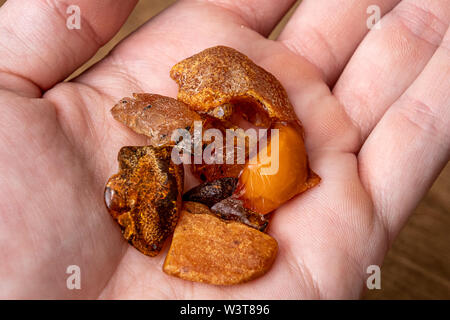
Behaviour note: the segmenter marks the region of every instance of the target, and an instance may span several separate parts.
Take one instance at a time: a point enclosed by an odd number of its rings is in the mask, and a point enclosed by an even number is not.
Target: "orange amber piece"
[[[119,173],[115,174],[108,180],[105,190],[105,204],[112,217],[117,221],[121,228],[125,239],[137,249],[148,256],[154,256],[158,254],[166,238],[171,235],[177,223],[181,206],[181,195],[183,188],[183,165],[175,165],[171,160],[171,147],[158,147],[145,146],[141,147],[122,147],[118,155],[119,167]]]
[[[172,242],[163,266],[163,272],[187,280],[218,285],[229,285],[242,283],[263,275],[270,269],[276,257],[278,246],[276,240],[269,235],[236,221],[225,221],[212,214],[208,207],[199,203],[185,202],[180,219],[174,233]]]
[[[113,117],[118,121],[126,125],[138,133],[146,135],[150,138],[150,144],[154,146],[175,145],[175,142],[171,140],[172,133],[177,129],[185,129],[192,132],[194,121],[203,121],[200,115],[195,112],[182,102],[172,98],[156,94],[142,93],[134,93],[132,98],[127,97],[120,100],[111,110]]]
[[[193,110],[210,114],[219,118],[230,115],[230,104],[249,116],[249,120],[256,125],[269,126],[272,120],[287,121],[295,120],[295,113],[285,90],[276,78],[271,74],[257,65],[245,55],[232,48],[224,46],[216,46],[205,50],[176,64],[172,69],[170,75],[179,85],[178,99],[189,105]]]
[[[244,206],[249,209],[257,212],[261,214],[266,214],[272,211],[296,195],[314,186],[319,183],[320,179],[315,173],[310,170],[303,140],[301,128],[295,123],[275,123],[271,129],[278,129],[278,133],[274,133],[268,141],[266,147],[260,150],[257,155],[248,162],[240,175],[238,185],[234,196],[244,201]],[[274,144],[278,137],[278,153]]]

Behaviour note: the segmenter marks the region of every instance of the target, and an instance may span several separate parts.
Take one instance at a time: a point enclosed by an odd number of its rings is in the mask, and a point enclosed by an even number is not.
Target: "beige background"
[[[371,299],[450,299],[450,165],[447,165],[431,189],[415,211],[388,254],[382,269],[382,289],[367,292],[364,298]],[[171,4],[175,0],[141,0],[125,24],[114,38],[102,48],[98,52],[94,57],[72,75],[77,75],[108,53],[115,44],[150,18]],[[289,16],[295,8],[293,8],[273,32],[271,38],[276,37]],[[4,0],[0,0],[0,5],[4,3]]]

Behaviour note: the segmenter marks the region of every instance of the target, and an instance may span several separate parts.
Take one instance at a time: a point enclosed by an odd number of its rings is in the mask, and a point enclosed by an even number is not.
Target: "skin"
[[[381,263],[391,243],[450,157],[450,30],[450,2],[445,0],[304,0],[278,39],[274,41],[264,38],[294,1],[253,0],[249,1],[180,1],[150,21],[118,45],[107,58],[71,82],[60,82],[85,61],[118,30],[135,4],[132,0],[68,1],[9,0],[0,10],[0,124],[0,256],[0,298],[235,298],[359,298],[365,286],[367,266]],[[278,240],[280,250],[273,268],[263,277],[240,286],[218,287],[189,282],[168,276],[161,271],[165,251],[155,258],[145,257],[125,242],[103,204],[103,188],[108,177],[117,171],[116,155],[121,146],[145,144],[145,139],[114,120],[108,110],[121,98],[135,92],[150,92],[176,97],[177,86],[169,77],[169,70],[176,62],[201,50],[219,44],[234,47],[276,76],[285,87],[306,132],[306,143],[313,170],[322,177],[321,184],[282,206],[274,213],[268,233]],[[66,9],[69,4],[79,4],[82,15],[82,30],[65,29]],[[378,4],[382,12],[381,29],[369,31],[366,26],[367,6]],[[81,290],[67,290],[68,265],[78,265],[81,269]]]

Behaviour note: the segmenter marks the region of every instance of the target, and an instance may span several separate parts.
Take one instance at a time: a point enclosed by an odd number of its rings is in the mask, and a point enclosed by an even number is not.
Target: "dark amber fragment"
[[[132,98],[123,98],[111,109],[111,113],[116,120],[126,125],[138,133],[146,135],[150,138],[150,144],[154,146],[175,145],[176,141],[171,141],[172,133],[177,129],[185,129],[192,132],[194,121],[203,121],[200,115],[190,109],[187,105],[182,102],[172,98],[156,94],[142,93],[138,94],[134,93]]]
[[[211,214],[208,207],[199,203],[185,202],[179,222],[174,233],[172,242],[164,263],[163,269],[166,273],[186,280],[219,285],[229,285],[242,283],[256,278],[266,273],[272,265],[277,253],[278,246],[276,240],[267,234],[238,222],[223,220]]]
[[[119,173],[115,174],[108,180],[105,190],[105,203],[111,216],[117,221],[121,228],[125,239],[137,249],[148,256],[154,256],[158,254],[166,238],[171,235],[177,223],[181,206],[181,197],[183,186],[183,165],[175,165],[171,160],[171,147],[160,147],[145,146],[141,147],[123,147],[118,154],[119,168]]]
[[[229,197],[215,204],[211,207],[211,211],[217,215],[221,218],[225,220],[232,220],[240,222],[245,224],[260,231],[264,231],[267,226],[269,221],[265,217],[264,215],[254,212],[248,209],[244,208],[242,200],[237,199],[233,197]]]
[[[267,127],[273,119],[284,121],[291,121],[296,120],[295,113],[285,90],[276,78],[271,74],[251,61],[247,56],[231,48],[224,46],[217,46],[205,50],[176,64],[172,69],[170,75],[179,85],[178,99],[191,106],[194,110],[211,114],[224,113],[214,109],[223,106],[232,105],[248,114],[257,116],[249,119],[255,124]]]
[[[183,201],[187,201],[198,202],[206,205],[210,207],[228,197],[231,196],[235,189],[238,179],[230,177],[226,177],[211,182],[207,182],[199,185],[193,188],[186,192],[183,196]]]

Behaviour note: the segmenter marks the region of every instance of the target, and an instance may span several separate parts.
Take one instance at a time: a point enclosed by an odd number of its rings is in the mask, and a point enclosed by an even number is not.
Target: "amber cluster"
[[[109,212],[121,227],[125,239],[144,254],[151,256],[158,254],[167,238],[174,234],[163,268],[164,272],[182,279],[220,285],[238,284],[259,277],[269,270],[276,256],[278,246],[276,240],[265,232],[269,222],[269,215],[285,202],[319,183],[320,179],[310,168],[303,140],[303,130],[283,87],[274,76],[254,63],[245,55],[229,47],[219,46],[207,49],[178,63],[172,68],[170,75],[179,85],[178,99],[147,93],[133,94],[133,98],[123,98],[111,110],[113,117],[138,133],[146,135],[149,139],[149,146],[137,147],[123,147],[118,154],[119,172],[109,179],[105,189],[105,202]],[[232,120],[236,114],[256,126],[277,130],[277,146],[270,140],[263,151],[253,154],[245,150],[245,164],[193,164],[189,168],[203,183],[183,194],[183,166],[172,161],[171,154],[176,141],[172,141],[172,133],[179,128],[192,132],[195,121],[201,121],[205,128],[215,128],[223,132],[227,129],[239,128]],[[268,156],[276,146],[279,150],[275,173],[268,175],[264,172],[275,164]],[[207,146],[209,142],[205,141],[203,147]]]

